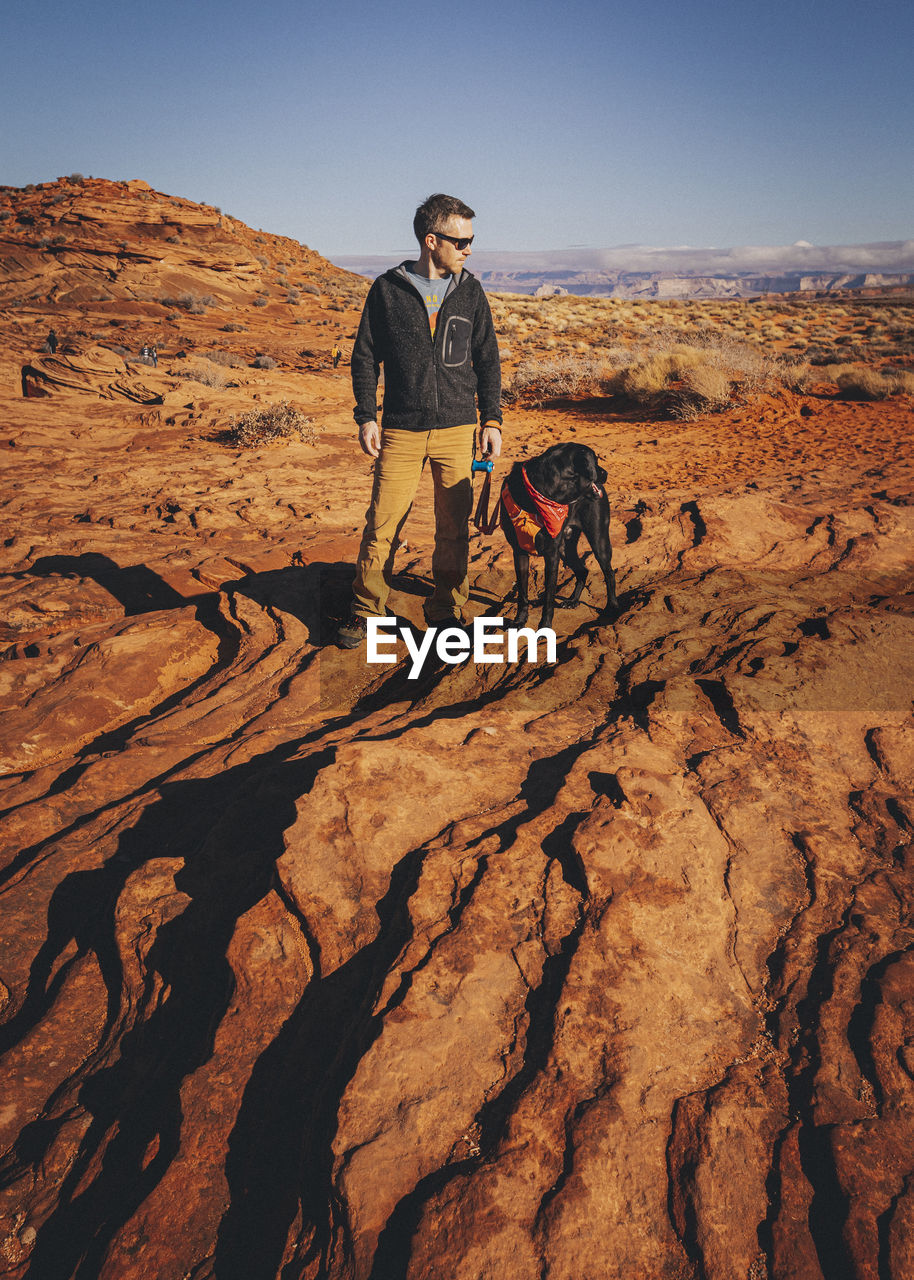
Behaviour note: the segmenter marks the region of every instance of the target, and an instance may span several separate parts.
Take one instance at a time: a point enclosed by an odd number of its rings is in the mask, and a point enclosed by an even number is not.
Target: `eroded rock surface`
[[[512,416],[515,457],[574,431],[608,462],[621,613],[605,622],[598,582],[576,611],[557,613],[558,663],[434,666],[416,680],[328,645],[345,602],[371,477],[354,452],[344,386],[326,378],[320,443],[241,453],[200,438],[200,421],[107,400],[75,414],[64,398],[4,401],[9,464],[0,599],[4,857],[0,877],[0,1275],[37,1280],[217,1277],[221,1280],[906,1280],[914,1271],[914,795],[912,560],[914,469],[906,460],[909,407],[779,402],[723,421],[610,423],[570,411]],[[425,493],[398,556],[393,611],[418,623],[428,581],[431,517]],[[473,614],[496,612],[511,583],[510,557],[499,536],[472,542]]]

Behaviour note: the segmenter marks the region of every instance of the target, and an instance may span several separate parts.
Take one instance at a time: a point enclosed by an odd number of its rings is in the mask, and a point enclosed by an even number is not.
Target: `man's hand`
[[[373,458],[377,458],[380,453],[380,429],[376,420],[363,423],[359,430],[359,441],[362,451]]]
[[[483,427],[480,434],[480,451],[483,457],[495,459],[501,455],[501,431],[497,424],[488,424]]]

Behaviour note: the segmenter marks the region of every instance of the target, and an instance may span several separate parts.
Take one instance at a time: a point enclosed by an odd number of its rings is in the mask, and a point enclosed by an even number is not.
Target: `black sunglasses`
[[[436,238],[443,239],[453,244],[458,251],[462,251],[471,246],[474,240],[475,236],[457,238],[438,231],[430,233],[436,236]]]

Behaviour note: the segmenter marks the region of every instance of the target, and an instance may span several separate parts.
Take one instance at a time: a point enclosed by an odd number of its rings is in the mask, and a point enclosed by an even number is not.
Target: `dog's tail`
[[[501,492],[490,516],[488,510],[491,488],[491,475],[490,471],[485,477],[473,519],[474,526],[479,532],[488,535],[494,531],[499,522],[501,503]]]

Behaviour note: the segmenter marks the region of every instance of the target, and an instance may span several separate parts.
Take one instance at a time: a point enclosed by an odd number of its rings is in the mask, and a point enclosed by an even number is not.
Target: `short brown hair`
[[[455,197],[441,193],[437,193],[430,196],[417,208],[413,222],[414,232],[420,245],[424,244],[425,237],[452,217],[471,219],[475,217],[475,212],[463,202]]]

